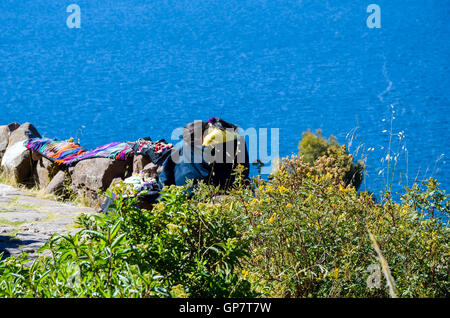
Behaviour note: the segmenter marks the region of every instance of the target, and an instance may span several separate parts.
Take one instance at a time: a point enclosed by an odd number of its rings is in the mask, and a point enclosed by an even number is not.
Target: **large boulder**
[[[5,153],[9,143],[9,135],[21,125],[16,122],[13,122],[8,125],[4,125],[0,126],[0,161]]]
[[[59,170],[60,172],[61,168],[58,164],[52,162],[46,158],[41,156],[36,152],[32,151],[32,159],[36,161],[35,169],[33,171],[33,175],[35,183],[41,189],[45,189],[52,179],[52,177],[56,175]]]
[[[56,174],[51,180],[45,189],[45,192],[49,194],[58,194],[63,190],[64,186],[65,177],[65,173],[62,169],[56,173]]]
[[[12,145],[18,142],[22,141],[22,142],[31,138],[41,137],[41,136],[34,126],[30,123],[29,124],[28,122],[21,125],[16,129],[10,133],[9,138],[9,145]]]
[[[72,168],[69,171],[71,175],[73,189],[79,196],[84,197],[91,206],[96,206],[99,202],[98,192],[107,190],[111,183],[116,178],[126,178],[132,174],[132,167],[133,159],[131,155],[126,161],[109,159],[110,158],[98,158],[86,159],[79,162]]]
[[[41,137],[37,130],[32,124],[28,123],[23,124],[17,127],[17,123],[13,123],[8,126],[9,133],[8,140],[8,146],[3,156],[1,164],[2,167],[5,171],[6,175],[14,178],[17,183],[28,184],[31,179],[33,168],[33,161],[31,157],[31,152],[24,147],[24,141],[34,137]]]
[[[5,174],[9,177],[14,179],[18,183],[29,183],[32,170],[32,161],[30,151],[26,149],[22,142],[18,142],[13,145],[9,146],[8,147],[2,159],[1,164]]]

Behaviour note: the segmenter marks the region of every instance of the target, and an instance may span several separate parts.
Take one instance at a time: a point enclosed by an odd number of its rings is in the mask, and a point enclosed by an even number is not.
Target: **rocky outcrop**
[[[13,122],[8,125],[4,125],[0,126],[0,162],[9,144],[9,138],[10,134],[20,126],[20,124],[16,122]]]
[[[3,129],[3,139],[5,135],[5,130],[8,134],[8,145],[2,158],[1,165],[6,175],[15,179],[19,183],[29,183],[31,179],[33,167],[33,162],[30,151],[23,146],[24,141],[34,137],[41,137],[35,127],[31,124],[27,123],[17,126],[17,123],[13,123],[7,126],[7,130]]]
[[[30,151],[24,147],[22,142],[18,142],[13,145],[8,147],[2,159],[1,165],[5,175],[10,178],[14,179],[18,183],[26,183],[30,181],[30,179],[32,168],[32,160],[30,155]]]
[[[114,180],[122,180],[141,171],[147,172],[155,178],[161,171],[162,167],[153,163],[147,156],[130,154],[127,160],[118,160],[106,158],[83,159],[70,168],[57,164],[44,157],[36,151],[31,151],[25,148],[24,142],[31,138],[42,137],[32,123],[25,123],[21,125],[16,122],[0,127],[0,155],[2,171],[7,175],[14,178],[18,184],[34,185],[44,189],[46,193],[60,195],[64,197],[67,193],[72,194],[67,187],[69,182],[74,193],[92,207],[97,207],[102,199],[99,194],[107,190]]]
[[[107,190],[111,183],[116,178],[125,178],[131,175],[132,171],[133,158],[131,155],[126,161],[116,160],[105,158],[96,158],[83,160],[77,163],[74,167],[69,169],[72,181],[72,188],[78,195],[85,198],[90,205],[94,206],[99,203],[99,197],[98,192]]]

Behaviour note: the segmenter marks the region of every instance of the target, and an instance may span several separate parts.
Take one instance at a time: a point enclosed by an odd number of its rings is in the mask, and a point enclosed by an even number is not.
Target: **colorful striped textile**
[[[72,159],[68,162],[71,164],[76,161],[92,158],[100,158],[98,157],[109,158],[119,160],[127,160],[128,153],[132,151],[132,145],[124,142],[113,142],[108,144],[98,147],[93,150],[83,153],[76,158],[76,160]]]
[[[129,152],[132,152],[132,144],[117,142],[110,143],[96,148],[90,151],[87,150],[76,143],[57,139],[45,138],[32,138],[24,142],[24,145],[27,149],[34,150],[53,162],[66,165],[71,165],[81,160],[92,158],[101,158],[99,157],[121,160],[126,160]]]

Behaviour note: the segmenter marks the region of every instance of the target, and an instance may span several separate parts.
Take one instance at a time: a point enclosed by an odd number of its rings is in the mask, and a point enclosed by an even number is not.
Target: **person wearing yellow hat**
[[[226,189],[233,184],[234,180],[233,170],[240,164],[244,166],[243,178],[248,181],[249,167],[249,159],[244,137],[239,136],[236,125],[231,124],[219,118],[212,117],[207,122],[199,121],[195,121],[188,124],[184,127],[182,146],[174,150],[175,156],[171,155],[164,161],[162,171],[159,177],[160,186],[177,185],[184,185],[190,179],[197,181],[202,180],[210,184]]]

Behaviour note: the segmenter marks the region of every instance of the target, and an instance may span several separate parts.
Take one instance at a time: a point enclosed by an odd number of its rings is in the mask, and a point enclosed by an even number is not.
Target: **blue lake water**
[[[337,1],[191,0],[176,1],[100,0],[55,1],[51,0],[0,0],[0,124],[31,121],[46,137],[79,138],[83,146],[90,148],[113,141],[135,140],[140,137],[169,138],[173,129],[193,120],[218,116],[246,128],[280,128],[280,156],[295,154],[303,130],[320,128],[326,136],[334,134],[341,143],[349,144],[356,157],[367,156],[366,187],[374,192],[384,187],[382,168],[387,168],[386,158],[391,128],[394,134],[401,132],[406,136],[400,141],[395,134],[391,141],[392,150],[399,154],[394,180],[397,188],[416,177],[420,180],[430,176],[438,178],[445,189],[449,187],[449,128],[450,83],[449,76],[450,22],[450,3],[446,1],[420,0],[400,1],[375,1],[381,8],[381,29],[369,29],[366,24],[368,1],[341,0]],[[81,29],[68,29],[66,7],[73,2],[81,7]]]

